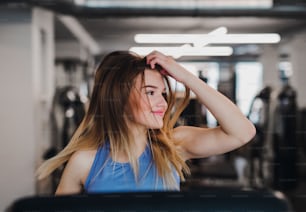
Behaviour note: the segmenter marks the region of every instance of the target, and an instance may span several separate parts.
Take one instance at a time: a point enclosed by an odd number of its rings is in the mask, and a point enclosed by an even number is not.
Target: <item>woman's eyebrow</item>
[[[141,87],[144,88],[156,88],[157,89],[159,87],[152,85],[145,85]]]
[[[157,89],[160,87],[153,85],[146,85],[141,87],[143,88],[141,89],[146,88],[150,88]],[[166,88],[165,87],[161,90],[166,91]]]

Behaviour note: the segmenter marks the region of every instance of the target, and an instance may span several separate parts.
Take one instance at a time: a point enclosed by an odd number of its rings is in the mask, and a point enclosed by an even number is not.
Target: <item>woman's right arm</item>
[[[95,153],[97,151],[76,151],[71,157],[66,165],[61,178],[59,184],[55,193],[55,195],[62,195],[77,194],[81,192],[89,172],[94,159]]]

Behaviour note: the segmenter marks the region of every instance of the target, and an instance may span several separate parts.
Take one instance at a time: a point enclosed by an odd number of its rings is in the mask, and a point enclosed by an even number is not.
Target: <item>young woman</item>
[[[71,194],[84,192],[114,192],[179,190],[180,180],[184,180],[184,174],[190,172],[184,161],[194,158],[201,158],[224,153],[235,149],[247,143],[255,135],[255,128],[251,123],[230,100],[182,67],[173,58],[155,51],[143,58],[127,51],[119,51],[108,54],[99,66],[96,72],[93,92],[88,110],[82,122],[69,143],[58,155],[45,162],[38,170],[39,178],[44,178],[61,165],[66,163],[56,194]],[[177,119],[188,102],[190,89],[194,92],[199,100],[217,119],[219,126],[215,128],[202,128],[187,126],[174,127]],[[171,77],[185,85],[186,89],[185,97],[180,105],[176,105],[176,100],[167,77]]]

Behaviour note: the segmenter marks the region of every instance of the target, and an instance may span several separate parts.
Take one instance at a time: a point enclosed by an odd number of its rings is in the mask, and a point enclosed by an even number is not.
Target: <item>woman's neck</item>
[[[136,152],[141,154],[144,150],[147,144],[147,129],[143,128],[133,128],[135,129],[131,129],[131,133],[133,140],[135,144]]]
[[[134,153],[137,158],[144,152],[147,144],[147,129],[143,128],[137,128],[133,127],[135,128],[130,128],[131,138],[134,143],[132,152]],[[116,159],[115,158],[116,162],[128,162],[128,157],[126,154],[126,152],[118,152],[118,155]]]

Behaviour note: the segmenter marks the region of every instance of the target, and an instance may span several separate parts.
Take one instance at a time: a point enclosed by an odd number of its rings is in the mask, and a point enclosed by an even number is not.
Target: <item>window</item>
[[[235,67],[236,73],[236,92],[237,104],[238,106],[242,111],[245,115],[248,115],[252,101],[256,95],[260,90],[262,87],[262,74],[263,68],[261,63],[257,62],[238,62]]]

